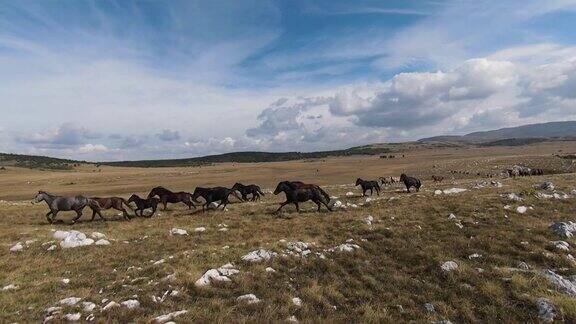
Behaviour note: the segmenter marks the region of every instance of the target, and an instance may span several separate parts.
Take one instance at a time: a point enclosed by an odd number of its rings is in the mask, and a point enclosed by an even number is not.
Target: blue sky
[[[458,1],[442,0],[420,1],[242,1],[23,1],[0,1],[0,151],[57,156],[91,160],[113,160],[184,157],[244,150],[303,151],[335,149],[375,142],[411,140],[430,135],[453,134],[552,120],[572,120],[576,118],[576,0],[533,1]]]

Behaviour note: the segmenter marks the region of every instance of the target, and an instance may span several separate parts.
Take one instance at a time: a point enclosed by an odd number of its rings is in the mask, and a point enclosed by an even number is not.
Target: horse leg
[[[285,205],[289,203],[289,201],[287,201],[285,202],[280,204],[279,208],[275,211],[278,212],[285,206]]]
[[[52,211],[51,211],[47,213],[46,216],[47,219],[50,224],[54,223],[53,222],[52,218],[50,216],[52,213]]]
[[[77,214],[77,216],[72,220],[72,224],[76,223],[76,222],[80,217],[81,219],[82,213],[82,209],[77,209],[79,210],[75,210]]]
[[[297,201],[294,202],[294,203],[296,207],[297,212],[299,213],[300,212],[299,205]]]
[[[57,210],[51,210],[52,216],[51,220],[52,219],[51,223],[53,223],[55,220],[59,211]]]
[[[92,211],[92,216],[90,221],[92,221],[90,222],[94,221],[96,213],[96,212],[93,208]]]
[[[321,206],[320,202],[318,201],[314,201],[317,205],[317,211],[320,212]]]

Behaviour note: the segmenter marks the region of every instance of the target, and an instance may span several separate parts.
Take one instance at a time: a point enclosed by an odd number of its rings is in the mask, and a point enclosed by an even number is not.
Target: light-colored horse
[[[79,195],[71,197],[56,196],[47,193],[43,191],[39,191],[32,203],[38,203],[42,201],[46,202],[50,210],[46,215],[48,222],[52,224],[60,211],[75,211],[77,215],[72,221],[74,224],[82,215],[83,210],[87,205],[94,212],[91,220],[94,220],[96,214],[104,220],[106,220],[100,212],[100,206],[95,200]]]

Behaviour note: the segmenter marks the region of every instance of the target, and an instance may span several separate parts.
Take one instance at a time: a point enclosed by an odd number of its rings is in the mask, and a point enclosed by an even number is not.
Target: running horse
[[[254,201],[260,199],[260,196],[264,196],[264,194],[259,186],[257,185],[252,184],[248,185],[244,185],[240,183],[235,183],[231,189],[239,191],[244,201],[248,201],[248,195],[251,194],[252,196],[251,201]]]
[[[229,202],[229,197],[231,194],[241,201],[243,200],[236,194],[236,190],[231,189],[223,187],[216,187],[210,188],[196,187],[194,192],[192,196],[193,201],[200,203],[197,198],[201,197],[204,198],[205,202],[202,206],[203,213],[209,206],[213,202],[220,202],[215,209],[217,209],[223,205],[224,210]]]
[[[97,202],[102,210],[114,209],[122,212],[123,216],[126,220],[130,220],[130,216],[124,206],[133,211],[134,211],[127,201],[123,198],[119,197],[91,197],[91,199]],[[93,217],[94,219],[95,213],[93,210]]]
[[[88,206],[93,212],[92,221],[97,213],[102,220],[107,220],[101,215],[99,203],[94,200],[81,195],[65,197],[66,196],[56,196],[40,190],[35,197],[32,203],[46,202],[50,210],[46,215],[47,220],[51,225],[57,217],[58,212],[63,211],[75,211],[77,215],[72,221],[73,225],[82,215],[83,209]]]
[[[179,203],[181,202],[187,205],[189,209],[196,208],[192,200],[192,194],[185,192],[173,192],[161,186],[153,188],[150,192],[147,197],[150,198],[158,196],[160,203],[164,205],[164,210],[166,210],[168,203]]]
[[[291,203],[295,205],[298,213],[300,212],[299,205],[300,202],[305,202],[311,200],[317,205],[319,212],[323,203],[329,211],[333,211],[329,205],[330,199],[327,193],[318,186],[311,184],[305,184],[299,181],[289,182],[291,181],[281,181],[277,186],[274,192],[274,196],[284,192],[286,196],[286,201],[280,204],[280,205],[276,212],[278,212],[286,205]]]
[[[379,196],[380,186],[377,181],[369,181],[358,178],[356,181],[355,186],[356,186],[360,185],[362,189],[363,193],[363,196],[366,196],[366,192],[370,189],[370,195],[373,195],[373,190],[375,190]]]

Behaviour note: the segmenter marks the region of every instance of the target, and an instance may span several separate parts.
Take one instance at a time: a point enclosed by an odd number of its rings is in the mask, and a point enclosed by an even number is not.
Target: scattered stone
[[[59,304],[69,306],[75,306],[81,299],[82,298],[74,297],[67,297],[69,298],[65,298],[59,301]]]
[[[431,303],[426,303],[424,304],[424,308],[425,308],[427,312],[432,313],[436,312],[435,311],[435,308],[433,304]]]
[[[248,304],[252,304],[259,303],[260,301],[259,297],[258,299],[254,294],[246,294],[238,297],[236,298],[237,302],[244,302]]]
[[[105,245],[109,245],[111,244],[108,240],[104,239],[100,239],[94,243],[96,244],[94,245],[100,246]]]
[[[287,322],[292,323],[299,323],[299,322],[295,315],[293,315],[289,316],[286,320]]]
[[[128,309],[135,309],[141,306],[138,300],[132,299],[130,299],[122,302],[121,301],[121,306],[122,306]]]
[[[456,217],[452,212],[448,217],[449,220],[453,220],[457,218]]]
[[[446,189],[442,191],[445,194],[456,194],[461,193],[467,191],[467,189],[461,188],[452,188],[450,189]]]
[[[58,237],[64,236],[59,245],[63,248],[72,248],[91,245],[94,243],[94,240],[90,238],[87,238],[85,234],[78,231],[73,230],[65,232],[57,231],[54,234],[54,238],[61,239]],[[60,232],[62,234],[57,234]]]
[[[441,269],[446,272],[450,272],[455,270],[458,268],[458,264],[456,262],[452,261],[446,261],[448,262],[444,262],[441,266]]]
[[[102,233],[98,232],[92,232],[90,236],[94,239],[97,240],[102,239],[106,239],[106,235]]]
[[[348,191],[345,195],[349,197],[352,196],[354,196],[354,193],[349,191],[349,193]]]
[[[523,214],[529,209],[525,206],[518,206],[516,209],[517,212],[521,214]]]
[[[71,313],[64,315],[63,318],[65,321],[72,322],[76,322],[80,321],[81,317],[81,313]]]
[[[274,268],[268,267],[264,270],[269,273],[273,273],[277,271],[273,269]]]
[[[101,309],[103,310],[101,311],[105,312],[112,309],[119,307],[121,305],[113,301],[111,301]]]
[[[327,252],[353,252],[358,249],[360,249],[360,247],[359,245],[347,242],[348,243],[344,243],[337,246],[336,247],[325,250]]]
[[[469,254],[468,259],[472,260],[473,259],[480,258],[483,256],[477,253],[475,253],[470,255]]]
[[[277,253],[263,249],[259,249],[251,252],[247,254],[242,257],[242,260],[249,262],[256,262],[267,261],[271,259],[272,258],[277,256]]]
[[[444,192],[443,191],[438,189],[439,190],[435,190],[434,193],[436,195],[440,195]]]
[[[557,314],[555,306],[553,305],[549,299],[545,298],[537,298],[539,299],[535,302],[538,308],[538,315],[541,320],[545,322],[553,322]]]
[[[47,249],[47,251],[52,251],[56,249],[57,247],[57,246],[53,244],[54,245],[50,245]]]
[[[512,201],[516,201],[518,202],[523,200],[523,198],[522,198],[515,193],[509,193],[504,195],[508,200]]]
[[[61,281],[63,282],[61,283],[68,284],[70,283],[70,279],[66,278],[63,278]]]
[[[156,317],[153,321],[153,323],[163,324],[174,320],[178,317],[187,313],[187,310],[181,310],[179,311],[173,312],[163,315]]]
[[[564,293],[572,297],[576,297],[576,284],[551,270],[544,270],[541,275],[545,278],[558,289]]]
[[[8,284],[10,285],[7,285],[3,287],[2,287],[1,291],[5,292],[6,291],[10,291],[19,289],[18,288],[18,286],[13,284]]]
[[[183,229],[176,228],[172,228],[169,233],[171,234],[169,235],[188,235],[187,231]]]
[[[374,220],[373,216],[369,215],[364,219],[364,221],[368,226],[372,226],[372,224]]]
[[[227,282],[231,281],[230,277],[240,272],[240,271],[234,268],[232,264],[229,263],[219,268],[215,269],[211,269],[205,272],[203,276],[198,279],[194,284],[198,287],[202,287],[210,285],[213,282]]]
[[[10,248],[10,252],[19,252],[23,250],[24,248],[23,244],[20,242],[17,243]]]
[[[196,232],[202,232],[206,231],[206,228],[204,227],[198,227],[193,230]]]
[[[96,308],[96,304],[91,302],[82,302],[83,311],[86,312],[91,312]]]
[[[576,230],[576,223],[572,222],[573,221],[569,221],[567,222],[554,222],[549,228],[557,235],[563,238],[569,238],[573,236],[573,232],[575,232]]]
[[[300,298],[296,297],[294,297],[293,299],[292,297],[292,302],[295,306],[300,307],[302,306],[302,300]]]
[[[551,243],[556,249],[564,251],[569,251],[570,245],[569,247],[569,243],[564,241],[551,241]]]

